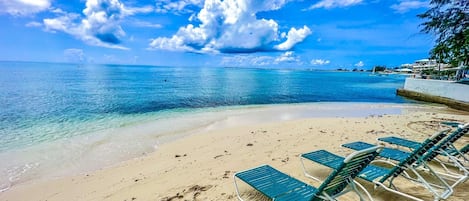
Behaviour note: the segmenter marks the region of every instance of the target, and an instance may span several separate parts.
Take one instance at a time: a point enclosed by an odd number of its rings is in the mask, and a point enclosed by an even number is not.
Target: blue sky
[[[183,0],[179,1],[163,0],[69,0],[65,1],[51,0],[0,0],[0,22],[2,26],[0,33],[0,60],[126,64],[180,66],[279,67],[299,67],[323,69],[348,68],[368,69],[375,65],[397,66],[401,64],[428,57],[428,53],[433,44],[433,36],[419,33],[419,25],[422,21],[415,16],[428,8],[428,1],[422,0],[251,0]]]

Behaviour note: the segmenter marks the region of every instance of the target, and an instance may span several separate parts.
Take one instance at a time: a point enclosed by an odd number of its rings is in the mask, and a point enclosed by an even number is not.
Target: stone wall
[[[450,81],[423,79],[407,78],[405,82],[404,89],[406,90],[423,93],[430,95],[443,97],[452,99],[469,103],[469,85],[465,84],[461,84]]]
[[[452,108],[460,110],[469,111],[469,85],[456,83],[455,82],[438,80],[417,79],[413,78],[407,78],[403,89],[398,89],[396,94],[406,97],[417,100],[437,103],[444,104]]]

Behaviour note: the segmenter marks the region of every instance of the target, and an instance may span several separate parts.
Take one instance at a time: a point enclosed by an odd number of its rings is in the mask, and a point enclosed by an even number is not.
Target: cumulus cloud
[[[353,66],[358,67],[363,67],[364,66],[364,62],[362,61],[360,61]]]
[[[362,2],[362,0],[321,0],[321,1],[315,4],[308,8],[311,9],[325,8],[327,9],[339,7],[347,7],[352,6],[358,4]]]
[[[283,34],[285,38],[279,37],[279,26],[276,21],[269,19],[256,19],[256,13],[262,11],[276,10],[282,7],[286,2],[286,0],[265,0],[261,1],[251,0],[207,0],[203,7],[194,19],[198,21],[198,25],[189,24],[184,27],[180,27],[178,31],[171,37],[160,37],[152,39],[149,45],[149,49],[159,49],[175,51],[181,51],[201,53],[248,53],[262,51],[288,50],[298,43],[303,41],[312,32],[305,26],[300,29],[291,28],[288,34]]]
[[[77,29],[76,31],[80,31],[78,30],[78,25],[73,24],[75,20],[76,20],[80,17],[78,14],[70,13],[71,14],[66,14],[62,16],[55,18],[48,19],[44,19],[43,22],[44,25],[46,30],[52,32],[58,31],[71,32],[71,34],[72,34],[74,30],[71,29]]]
[[[49,9],[51,6],[51,0],[0,0],[0,13],[7,13],[11,15],[18,16],[24,16],[34,14]]]
[[[56,12],[61,15],[55,18],[44,19],[43,22],[45,29],[52,32],[61,31],[69,34],[91,45],[121,49],[128,49],[120,45],[125,33],[120,24],[125,17],[139,13],[146,13],[152,11],[152,7],[128,8],[118,0],[87,0],[85,9],[83,11],[84,17],[75,13],[66,13],[60,10]]]
[[[398,3],[400,4],[394,4],[390,7],[393,9],[398,13],[405,13],[409,11],[414,9],[425,8],[429,7],[429,2],[427,1],[409,0],[402,0]]]
[[[275,46],[275,49],[282,50],[288,50],[298,43],[303,41],[306,37],[312,33],[310,29],[306,26],[305,25],[302,29],[298,29],[292,28],[290,30],[286,36],[287,40],[284,42],[280,44]]]
[[[330,62],[329,60],[319,59],[314,59],[310,61],[311,65],[326,65],[330,63]]]

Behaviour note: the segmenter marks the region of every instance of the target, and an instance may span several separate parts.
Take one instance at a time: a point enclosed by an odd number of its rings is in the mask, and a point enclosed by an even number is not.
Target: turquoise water
[[[279,70],[189,67],[185,68],[171,67],[103,65],[81,65],[65,64],[1,62],[0,70],[0,151],[33,145],[45,141],[70,137],[108,128],[119,127],[143,120],[135,117],[165,112],[224,106],[288,103],[319,102],[378,102],[401,103],[407,100],[395,95],[395,89],[404,85],[404,77],[396,76],[381,77],[370,76],[366,73],[320,72],[301,70]]]
[[[171,138],[175,134],[202,128],[223,121],[227,124],[229,116],[238,115],[235,109],[241,106],[256,107],[263,105],[291,103],[338,102],[405,103],[407,100],[395,95],[395,90],[403,86],[405,77],[399,76],[373,77],[366,73],[344,72],[321,72],[305,70],[278,70],[235,68],[175,67],[104,65],[88,65],[12,62],[0,62],[0,161],[11,161],[0,165],[0,191],[13,184],[44,175],[52,169],[72,169],[76,172],[91,170],[146,153],[156,147],[162,135]],[[233,110],[233,112],[223,114],[219,112]],[[83,164],[96,164],[93,168]],[[238,118],[238,122],[245,118]],[[138,129],[131,129],[138,125]]]

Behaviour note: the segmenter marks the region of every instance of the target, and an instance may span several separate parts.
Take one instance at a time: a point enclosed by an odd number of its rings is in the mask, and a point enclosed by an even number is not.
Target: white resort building
[[[419,73],[423,71],[424,70],[432,70],[430,69],[437,70],[445,70],[451,67],[449,64],[445,64],[436,62],[436,60],[424,59],[423,59],[415,61],[413,64],[402,64],[400,68],[402,69],[406,69],[406,71],[410,70],[414,73]]]

